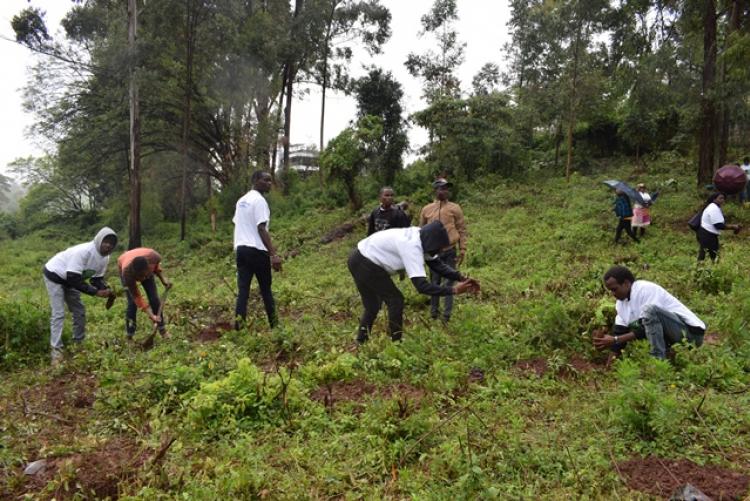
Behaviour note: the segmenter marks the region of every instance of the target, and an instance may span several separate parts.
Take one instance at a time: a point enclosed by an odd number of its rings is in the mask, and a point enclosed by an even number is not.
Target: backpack
[[[701,210],[689,219],[687,223],[691,230],[697,232],[701,226],[701,220],[703,211]]]

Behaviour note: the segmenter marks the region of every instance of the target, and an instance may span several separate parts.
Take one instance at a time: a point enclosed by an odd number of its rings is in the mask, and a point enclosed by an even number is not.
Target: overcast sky
[[[15,158],[42,153],[33,139],[26,133],[34,118],[22,110],[22,89],[28,77],[28,68],[34,60],[30,51],[6,39],[15,39],[9,23],[13,16],[28,6],[38,7],[47,12],[46,18],[50,32],[59,36],[59,21],[73,4],[70,0],[0,0],[0,60],[3,64],[3,74],[0,83],[2,99],[0,118],[0,172],[7,172],[5,166]],[[362,67],[374,64],[392,72],[394,76],[403,86],[405,95],[404,105],[408,114],[425,107],[421,99],[421,82],[409,75],[403,64],[409,52],[424,52],[432,45],[433,39],[429,36],[419,40],[420,18],[431,6],[434,0],[380,0],[392,13],[392,36],[381,55],[372,58],[361,53],[352,64],[352,74],[363,75]],[[459,21],[457,25],[460,40],[466,43],[465,62],[458,71],[464,90],[469,91],[473,75],[487,62],[494,62],[503,68],[506,62],[500,48],[509,39],[507,25],[509,14],[507,0],[458,0]],[[320,96],[316,89],[293,104],[291,143],[319,143]],[[356,107],[352,98],[328,92],[326,110],[325,141],[329,140],[345,127],[355,115]],[[415,128],[409,133],[413,149],[424,143],[427,134],[422,130]]]

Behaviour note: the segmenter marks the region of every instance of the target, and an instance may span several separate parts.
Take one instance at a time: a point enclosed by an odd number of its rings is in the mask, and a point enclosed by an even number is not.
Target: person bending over
[[[416,289],[421,293],[433,296],[447,296],[469,292],[479,292],[480,286],[477,281],[463,276],[459,272],[443,263],[435,254],[450,244],[448,234],[441,222],[435,221],[421,228],[416,227],[391,229],[378,232],[360,241],[348,259],[348,267],[361,297],[364,311],[360,320],[356,337],[357,343],[364,343],[368,339],[374,321],[384,301],[388,309],[389,325],[389,333],[393,341],[401,340],[403,333],[403,316],[404,296],[389,277],[403,269],[408,276]],[[427,280],[424,268],[425,261],[432,271],[451,280],[459,282],[454,286],[444,286],[431,283]]]
[[[164,277],[161,267],[161,255],[149,248],[136,248],[123,253],[118,259],[118,265],[121,281],[127,292],[126,327],[126,334],[129,339],[133,337],[136,331],[136,313],[139,308],[145,312],[153,323],[158,326],[159,331],[162,335],[166,334],[163,317],[160,313],[160,300],[154,278],[155,274],[167,290],[173,285]],[[139,281],[145,291],[148,299],[148,305],[143,298],[138,287]]]

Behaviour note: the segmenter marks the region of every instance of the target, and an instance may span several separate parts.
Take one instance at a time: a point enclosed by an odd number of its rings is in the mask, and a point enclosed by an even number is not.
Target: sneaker
[[[398,342],[402,340],[403,334],[402,332],[397,332],[390,335],[393,342]]]
[[[51,363],[52,367],[59,367],[63,363],[64,359],[64,354],[62,350],[63,349],[53,348],[51,352]]]
[[[367,341],[369,337],[367,332],[366,329],[359,329],[356,338],[356,342],[359,344],[363,344]]]

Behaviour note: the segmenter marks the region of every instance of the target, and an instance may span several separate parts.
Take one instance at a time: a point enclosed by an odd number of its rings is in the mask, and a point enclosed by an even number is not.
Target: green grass
[[[163,253],[165,274],[176,284],[164,309],[172,336],[147,353],[124,341],[124,301],[107,311],[100,300],[86,298],[89,334],[85,345],[58,370],[47,365],[47,300],[39,269],[53,253],[88,236],[50,237],[50,232],[0,244],[1,311],[21,311],[24,319],[13,335],[25,339],[4,355],[0,391],[0,464],[7,468],[0,492],[23,492],[17,469],[33,459],[86,457],[115,437],[125,437],[150,459],[166,438],[176,439],[158,465],[136,460],[118,482],[120,495],[135,499],[458,498],[643,498],[627,488],[612,463],[638,455],[652,454],[746,470],[750,459],[749,377],[747,313],[750,299],[746,234],[723,236],[721,263],[696,267],[697,243],[686,222],[701,202],[689,179],[667,168],[634,177],[625,169],[565,180],[544,176],[537,182],[488,179],[460,190],[471,236],[464,272],[480,280],[485,290],[479,297],[458,296],[452,321],[446,328],[429,320],[427,301],[406,281],[399,284],[407,299],[405,342],[393,345],[385,334],[384,311],[378,319],[372,341],[357,351],[352,343],[361,304],[344,262],[363,232],[325,246],[318,243],[324,233],[352,216],[339,209],[274,219],[271,232],[282,252],[295,251],[273,282],[282,325],[270,331],[254,286],[248,332],[227,332],[215,343],[197,343],[194,339],[201,327],[232,319],[235,286],[230,223],[224,222],[216,236],[199,227],[185,243],[176,242],[172,225],[162,225],[163,238],[143,241]],[[628,265],[638,277],[662,284],[700,316],[721,342],[694,350],[679,349],[675,365],[653,361],[642,343],[612,369],[576,370],[576,360],[600,361],[590,344],[590,332],[611,318],[614,301],[601,286],[601,274],[615,262]],[[612,194],[600,180],[618,176],[628,181],[643,180],[651,187],[676,177],[678,189],[666,187],[652,211],[654,222],[642,244],[611,244],[616,221],[611,209]],[[88,375],[95,380],[93,407],[50,407],[38,396],[57,383],[70,392],[74,381]],[[357,402],[339,401],[331,409],[310,395],[347,383],[372,389]],[[73,468],[61,468],[48,481],[43,497],[87,488]],[[549,368],[541,377],[513,368],[518,361],[544,357]],[[728,219],[748,224],[750,211],[728,203]],[[145,316],[139,315],[139,340],[150,333]],[[43,414],[27,414],[30,408],[76,423],[70,426]],[[471,369],[482,369],[484,381],[469,382]],[[25,417],[21,395],[28,401]]]

